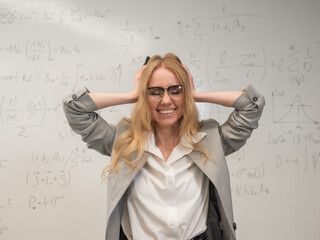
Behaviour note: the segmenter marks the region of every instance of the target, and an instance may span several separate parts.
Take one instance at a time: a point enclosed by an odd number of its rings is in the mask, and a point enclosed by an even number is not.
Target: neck
[[[167,160],[174,148],[179,142],[178,135],[178,127],[172,127],[168,128],[160,128],[162,129],[156,128],[155,131],[155,141],[156,145],[161,151],[165,160]]]
[[[159,145],[165,146],[166,145],[172,145],[170,144],[175,143],[174,147],[178,142],[178,133],[176,130],[175,132],[171,130],[163,130],[161,131],[155,131],[155,139],[157,147]]]

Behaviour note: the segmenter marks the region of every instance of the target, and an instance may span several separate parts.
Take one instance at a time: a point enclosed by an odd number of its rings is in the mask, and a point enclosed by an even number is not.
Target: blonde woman
[[[162,57],[157,55],[152,57],[148,63],[135,74],[134,90],[129,93],[92,93],[85,89],[78,91],[64,99],[64,110],[71,128],[82,137],[89,147],[111,157],[111,161],[101,175],[108,181],[107,204],[107,219],[106,240],[126,239],[145,240],[153,239],[170,240],[208,239],[206,240],[236,239],[228,168],[224,157],[242,147],[258,124],[265,103],[264,97],[251,86],[242,91],[222,92],[199,92],[195,89],[192,76],[188,70],[175,55],[169,53]],[[206,102],[235,108],[225,123],[221,125],[213,119],[199,121],[195,102]],[[106,122],[94,111],[112,106],[129,103],[135,103],[130,119],[124,119],[115,125]]]

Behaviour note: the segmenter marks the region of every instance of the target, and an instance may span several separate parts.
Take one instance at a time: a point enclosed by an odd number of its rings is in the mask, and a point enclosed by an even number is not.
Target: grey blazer
[[[201,130],[207,134],[200,142],[207,152],[214,160],[208,160],[204,165],[204,158],[198,151],[193,151],[188,155],[210,180],[209,195],[210,197],[207,224],[207,229],[205,233],[206,239],[211,240],[236,240],[235,232],[236,226],[234,222],[232,204],[229,173],[226,161],[225,156],[241,148],[250,136],[253,130],[258,127],[258,123],[265,103],[264,97],[251,86],[248,86],[232,106],[236,109],[230,115],[225,123],[221,125],[216,121],[212,119],[205,120]],[[112,156],[112,152],[113,144],[120,134],[128,129],[129,125],[127,121],[123,120],[117,125],[107,123],[100,115],[96,113],[97,107],[88,94],[86,89],[82,89],[65,98],[63,102],[63,107],[70,126],[76,133],[80,134],[83,140],[87,143],[88,147],[96,150],[105,155]],[[145,152],[141,160],[137,165],[133,172],[130,173],[130,167],[123,161],[119,161],[119,172],[108,179],[107,200],[107,215],[106,240],[120,240],[122,209],[124,196],[129,186],[136,175],[145,164],[149,154]]]

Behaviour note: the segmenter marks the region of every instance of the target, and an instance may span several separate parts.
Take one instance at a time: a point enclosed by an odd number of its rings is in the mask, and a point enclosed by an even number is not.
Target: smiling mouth
[[[157,111],[160,112],[162,114],[169,114],[175,111],[175,109],[170,109],[172,110],[161,110],[163,111],[159,110]]]

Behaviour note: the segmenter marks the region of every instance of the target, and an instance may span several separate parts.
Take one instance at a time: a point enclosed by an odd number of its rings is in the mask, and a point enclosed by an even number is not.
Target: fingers
[[[147,66],[145,66],[141,67],[137,72],[136,70],[135,76],[135,80],[138,81],[139,81],[140,77],[142,73],[146,67]]]
[[[140,78],[142,73],[146,67],[147,66],[145,66],[141,67],[137,72],[136,70],[134,81],[134,92],[137,92],[138,91],[139,81],[140,83]]]
[[[185,69],[188,75],[190,85],[192,90],[195,90],[194,81],[193,82],[193,77],[190,72],[187,66],[183,64],[183,66]]]

